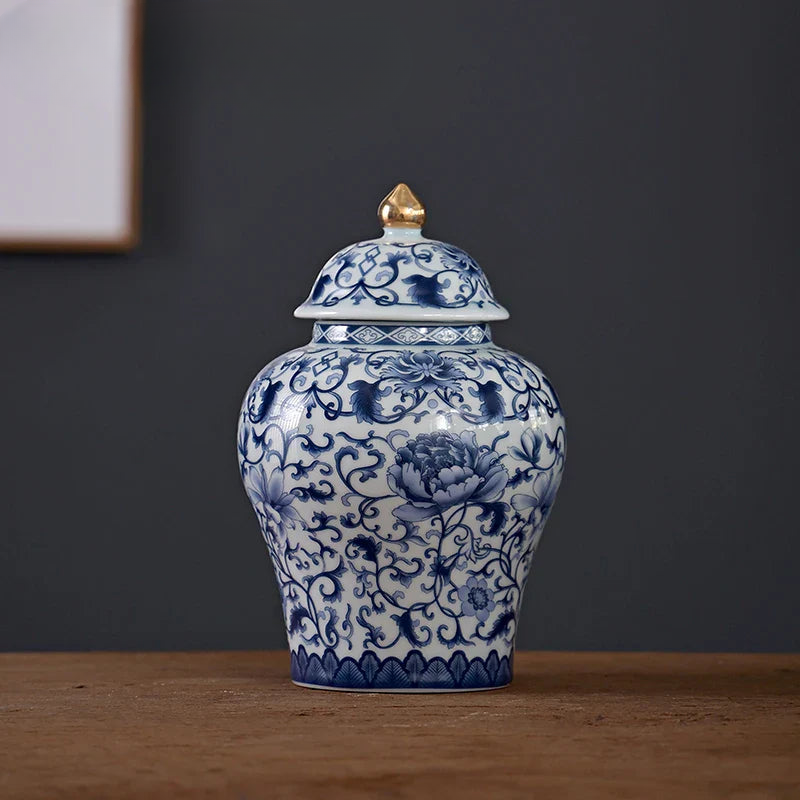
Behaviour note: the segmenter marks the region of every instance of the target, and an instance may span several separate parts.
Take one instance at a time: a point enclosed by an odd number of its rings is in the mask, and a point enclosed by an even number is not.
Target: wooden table
[[[289,683],[286,653],[221,652],[217,653],[0,654],[0,798],[53,798],[204,797],[251,798],[336,797],[541,798],[800,797],[800,656],[573,653],[517,653],[515,681],[510,688],[482,693],[426,695],[357,694],[304,690]]]

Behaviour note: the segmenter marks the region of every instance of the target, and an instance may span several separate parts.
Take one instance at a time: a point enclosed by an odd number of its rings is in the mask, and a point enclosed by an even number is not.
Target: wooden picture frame
[[[0,0],[0,237],[0,251],[118,252],[131,250],[138,243],[140,231],[141,60],[144,0]]]

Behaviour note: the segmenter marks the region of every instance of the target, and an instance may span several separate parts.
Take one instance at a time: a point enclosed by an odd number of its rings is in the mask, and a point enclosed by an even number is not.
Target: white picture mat
[[[120,242],[132,236],[133,166],[134,80],[132,74],[132,52],[137,20],[135,0],[0,0],[0,242]]]

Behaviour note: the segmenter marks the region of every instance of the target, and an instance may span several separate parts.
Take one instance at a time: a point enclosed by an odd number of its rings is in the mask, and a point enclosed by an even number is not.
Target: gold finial
[[[378,209],[378,216],[383,227],[406,228],[422,228],[425,222],[426,214],[423,204],[405,183],[399,183],[381,202]]]

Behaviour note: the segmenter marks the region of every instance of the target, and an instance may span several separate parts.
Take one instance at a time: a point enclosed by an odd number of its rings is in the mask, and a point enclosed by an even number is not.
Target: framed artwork
[[[0,0],[0,250],[126,251],[136,245],[139,232],[141,35],[143,0]]]

